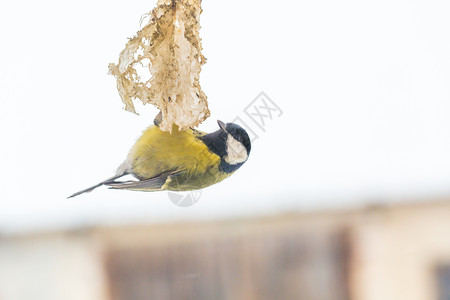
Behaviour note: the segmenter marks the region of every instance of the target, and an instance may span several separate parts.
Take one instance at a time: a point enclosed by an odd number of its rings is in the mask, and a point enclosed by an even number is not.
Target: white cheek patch
[[[227,163],[233,165],[245,162],[248,159],[247,150],[243,144],[235,139],[229,134],[228,135],[226,144],[226,148],[227,154],[224,158]]]

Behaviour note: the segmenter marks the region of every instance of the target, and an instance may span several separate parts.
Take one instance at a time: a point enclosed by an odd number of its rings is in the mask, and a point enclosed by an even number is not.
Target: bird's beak
[[[217,122],[220,128],[225,132],[227,132],[225,123],[221,122],[223,121],[217,120]]]

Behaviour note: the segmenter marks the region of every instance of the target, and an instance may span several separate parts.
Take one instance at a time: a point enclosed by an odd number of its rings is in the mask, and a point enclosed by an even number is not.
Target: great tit
[[[251,148],[251,143],[247,132],[237,124],[218,121],[219,130],[208,134],[194,129],[179,131],[175,124],[171,133],[161,130],[158,126],[160,122],[160,115],[155,120],[153,125],[146,129],[130,151],[126,159],[119,167],[114,176],[93,186],[73,194],[69,198],[91,191],[98,187],[104,185],[114,189],[120,189],[140,191],[161,191],[165,190],[178,191],[185,191],[201,189],[219,182],[230,176],[246,162],[249,156]],[[116,181],[126,175],[133,175],[137,180],[127,181]]]

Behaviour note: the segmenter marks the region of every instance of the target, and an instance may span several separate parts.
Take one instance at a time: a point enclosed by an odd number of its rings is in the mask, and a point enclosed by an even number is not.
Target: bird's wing
[[[149,179],[137,181],[115,182],[109,182],[105,184],[112,189],[122,189],[140,191],[156,191],[160,190],[166,182],[169,177],[175,176],[181,173],[183,171],[171,171],[169,172],[165,172],[158,175]]]

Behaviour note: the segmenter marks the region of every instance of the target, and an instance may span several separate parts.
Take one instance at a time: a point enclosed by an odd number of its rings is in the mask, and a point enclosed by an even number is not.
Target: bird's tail
[[[101,182],[95,185],[80,191],[75,193],[68,197],[66,198],[68,199],[77,196],[81,194],[90,192],[98,187],[102,186],[103,185],[112,183],[117,179],[128,174],[127,172],[123,172],[123,173],[116,175]]]

